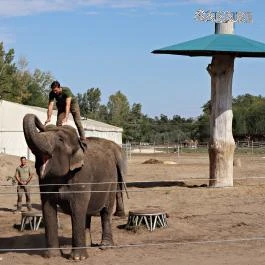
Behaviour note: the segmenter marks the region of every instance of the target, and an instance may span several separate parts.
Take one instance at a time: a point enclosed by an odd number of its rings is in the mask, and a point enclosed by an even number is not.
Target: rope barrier
[[[123,248],[128,248],[135,247],[133,248],[146,247],[151,247],[158,246],[160,247],[184,245],[194,245],[213,244],[234,243],[244,242],[257,241],[264,241],[265,237],[255,237],[251,238],[241,238],[227,239],[215,240],[195,241],[173,242],[168,242],[148,243],[128,244],[120,245],[108,246],[104,246],[104,248],[114,249]],[[8,248],[0,248],[0,252],[8,252],[27,251],[34,251],[55,250],[64,250],[81,249],[85,249],[100,248],[100,246],[95,247],[89,246],[85,246],[83,247],[70,247],[48,248],[13,248],[14,249]]]
[[[81,191],[56,191],[34,192],[30,191],[30,194],[73,194],[92,193],[96,193],[115,192],[113,193],[122,192],[128,192],[125,190],[100,190],[96,191],[90,190],[85,190]],[[151,192],[178,192],[178,190],[176,189],[165,188],[161,189],[154,187],[151,187],[156,189],[140,189],[137,190],[135,189],[127,191],[130,193]],[[13,192],[0,192],[0,198],[1,196],[10,195],[17,195],[17,191]],[[263,185],[247,185],[247,187],[260,186],[264,186],[265,184],[261,184]],[[182,186],[185,187],[190,187],[188,186]],[[236,187],[232,187],[230,188],[234,188]],[[190,186],[191,188],[193,187],[191,186]]]
[[[174,181],[173,180],[151,181],[142,181],[126,182],[126,187],[131,186],[137,187],[137,185],[146,184],[151,184],[150,187],[147,185],[138,188],[157,188],[150,190],[142,189],[134,190],[130,189],[130,192],[144,192],[149,191],[147,192],[154,191],[158,192],[169,191],[178,191],[175,189],[169,189],[170,186],[177,186],[186,187],[201,187],[199,186],[188,185],[182,182],[189,180],[205,180],[209,181],[209,178],[206,179],[202,178],[200,179],[194,178],[190,179],[186,179]],[[74,194],[81,193],[94,193],[115,192],[113,193],[120,192],[127,192],[127,188],[122,190],[80,190],[58,191],[47,191],[29,192],[32,194],[67,194],[76,193]],[[67,186],[90,185],[97,184],[95,185],[112,184],[116,184],[120,183],[125,184],[124,182],[103,182],[99,183],[81,183],[61,184],[57,184],[29,185],[25,185],[28,187],[32,187],[55,186]],[[17,195],[17,191],[12,192],[0,192],[0,196],[11,195]],[[233,180],[235,180],[258,179],[262,177],[248,177],[246,178],[237,178]],[[7,187],[17,188],[17,185],[0,185],[0,188]],[[260,186],[264,186],[265,183],[259,184],[246,185],[247,187]],[[161,186],[167,187],[167,189],[163,188],[158,188],[159,184]]]
[[[35,187],[52,186],[67,186],[84,185],[95,185],[112,184],[125,184],[125,182],[118,182],[114,181],[116,182],[99,182],[101,183],[96,182],[74,183],[57,183],[51,184],[53,183],[41,184],[28,184],[24,186],[31,187]],[[2,184],[1,186],[0,184],[0,188],[3,187],[13,187],[18,185],[6,184]],[[132,183],[130,182],[126,182],[126,184],[128,183]]]
[[[120,248],[132,248],[160,246],[162,247],[165,246],[189,245],[196,244],[212,244],[235,243],[241,242],[260,241],[264,241],[265,237],[256,237],[252,238],[238,238],[234,239],[214,240],[197,241],[179,242],[170,242],[150,243],[130,244],[111,246],[107,246],[103,248],[109,248],[113,249]],[[61,250],[84,249],[90,249],[96,247],[86,246],[84,247],[73,248],[71,247],[49,248],[15,248],[11,249],[7,248],[0,248],[0,252],[10,252],[29,251],[33,251],[56,250]],[[30,192],[33,194],[37,194],[46,193],[50,194],[59,193],[75,193],[98,192],[120,192],[120,190],[106,191],[92,191],[86,190],[88,191],[74,191],[52,192]],[[103,183],[72,183],[75,185],[101,184],[118,183],[120,182],[107,182]],[[265,178],[265,177],[249,177],[245,178],[236,178],[236,180],[257,179],[261,178],[261,179]],[[138,181],[136,182],[127,182],[130,183],[157,183],[157,181]],[[150,191],[178,191],[174,189],[156,189],[154,190],[147,190]],[[17,192],[9,193],[11,192],[4,192],[0,194],[1,195],[8,195],[13,194],[17,195]],[[130,190],[130,192],[146,192],[146,190]],[[203,178],[201,179],[196,178],[186,179],[184,180],[207,180]],[[49,186],[54,184],[46,184],[43,186]],[[38,185],[34,185],[35,187],[40,186]],[[170,182],[165,180],[163,182]],[[13,184],[9,186],[14,187]],[[64,185],[69,185],[68,183]],[[170,181],[175,182],[177,181]],[[209,180],[209,178],[206,179]],[[62,184],[57,184],[60,185]]]
[[[124,190],[118,190],[104,191],[98,190],[100,191],[82,190],[84,191],[57,191],[39,192],[30,192],[30,194],[70,194],[87,193],[96,193],[113,192],[115,193],[120,192],[127,192]],[[164,191],[169,191],[169,189],[157,189],[155,190],[131,190],[128,192],[142,192]],[[17,195],[17,192],[0,192],[0,196],[11,195]],[[176,191],[172,189],[171,191]]]
[[[172,183],[190,181],[210,181],[209,177],[207,178],[191,178],[175,180],[162,180],[144,181],[140,181],[120,182],[117,181],[113,182],[94,182],[74,183],[61,183],[33,184],[28,184],[24,186],[31,187],[35,187],[54,186],[66,186],[85,185],[95,185],[114,184],[124,184],[128,185],[139,184],[149,184],[164,183],[168,183],[168,184]],[[265,175],[263,178],[263,176],[261,177],[249,177],[233,178],[234,181],[241,181],[257,179],[265,179]],[[15,187],[18,185],[6,184],[0,184],[0,188],[5,187],[3,188],[10,187]]]

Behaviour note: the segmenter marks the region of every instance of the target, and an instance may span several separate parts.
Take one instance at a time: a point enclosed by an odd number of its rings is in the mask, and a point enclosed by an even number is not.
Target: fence
[[[199,142],[201,143],[185,144],[187,143],[175,144],[166,144],[160,145],[144,143],[146,144],[138,144],[126,143],[121,145],[126,154],[128,160],[130,160],[134,154],[144,154],[167,153],[176,153],[178,157],[183,153],[195,153],[204,152],[202,153],[208,152],[208,142]],[[265,154],[265,142],[261,141],[260,142],[256,141],[235,141],[236,148],[235,149],[235,153],[253,154]],[[30,160],[34,161],[35,157],[28,148],[23,148],[20,147],[16,148],[8,149],[4,148],[0,148],[0,154],[7,154],[21,156],[26,156]]]
[[[186,144],[166,144],[162,145],[148,144],[134,144],[128,143],[121,145],[126,153],[128,159],[131,159],[132,155],[137,154],[144,154],[167,153],[176,153],[178,157],[183,153],[200,153],[198,152],[207,153],[208,151],[208,142],[200,142],[202,143]],[[265,154],[265,142],[259,141],[261,142],[249,141],[235,141],[235,153],[252,155]]]

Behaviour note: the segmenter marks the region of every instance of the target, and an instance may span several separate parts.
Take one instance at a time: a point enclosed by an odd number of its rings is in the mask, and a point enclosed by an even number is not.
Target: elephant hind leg
[[[86,228],[90,230],[91,226],[91,217],[92,216],[88,215],[86,217]]]
[[[116,210],[114,214],[114,216],[124,217],[125,215],[124,205],[123,196],[122,190],[120,188],[118,183],[117,187],[116,198]]]
[[[111,212],[108,208],[104,207],[100,212],[102,228],[102,237],[101,246],[111,246],[114,244],[113,240],[111,224]]]
[[[91,228],[91,216],[88,216],[87,214],[86,221],[86,229],[88,229],[89,230],[90,244],[92,247],[92,243]]]

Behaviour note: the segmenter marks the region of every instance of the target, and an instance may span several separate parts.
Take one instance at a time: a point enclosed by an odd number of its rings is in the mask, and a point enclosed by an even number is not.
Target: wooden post
[[[211,100],[210,133],[210,138],[208,152],[209,150],[210,168],[210,178],[209,185],[212,187],[226,187],[233,186],[233,163],[235,144],[232,133],[232,120],[233,116],[232,109],[232,83],[234,67],[234,61],[235,57],[230,55],[217,55],[213,56],[211,64],[208,65],[207,70],[211,77]],[[234,25],[231,23],[218,23],[226,25],[217,25],[216,28],[220,30],[220,34],[223,34],[227,31],[229,35],[233,32],[230,28]]]

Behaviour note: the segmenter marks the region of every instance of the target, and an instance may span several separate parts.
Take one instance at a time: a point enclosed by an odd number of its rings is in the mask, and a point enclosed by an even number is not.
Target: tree
[[[200,140],[201,142],[205,142],[209,141],[210,133],[210,120],[209,120],[211,108],[211,101],[209,101],[203,105],[202,108],[203,112],[194,122],[193,138]]]
[[[15,77],[17,72],[17,69],[15,63],[13,62],[15,53],[13,48],[6,52],[5,51],[3,43],[4,42],[0,42],[0,99],[11,100],[17,102],[19,102],[19,89],[15,81]]]
[[[77,95],[77,99],[80,109],[81,116],[82,116],[86,118],[88,118],[89,114],[87,99],[87,96],[85,92],[84,94],[78,93]]]
[[[196,138],[203,142],[205,142],[209,141],[210,131],[209,119],[209,115],[205,113],[201,115],[200,115],[195,123],[196,132],[195,133],[194,138]]]
[[[99,88],[89,88],[86,93],[77,95],[78,101],[80,107],[81,115],[84,117],[94,119],[98,119],[99,117],[99,111],[101,99],[101,92]]]
[[[25,57],[20,57],[18,61],[17,65],[13,62],[15,53],[13,49],[11,49],[7,52],[5,52],[4,47],[2,41],[0,44],[0,98],[7,100],[24,104],[38,106],[43,107],[47,106],[48,93],[49,85],[52,80],[52,76],[50,72],[43,72],[37,68],[32,75],[28,69],[27,70],[28,62]]]
[[[106,105],[101,105],[99,106],[98,115],[98,119],[103,122],[109,123],[109,115],[108,110]]]
[[[252,136],[252,140],[255,136],[255,138],[259,138],[263,137],[264,139],[265,131],[265,101],[261,102],[260,102],[254,105],[250,108],[248,113],[246,113],[246,118],[247,130],[248,134]]]
[[[143,116],[142,111],[142,105],[139,103],[134,103],[131,108],[130,113],[130,118],[132,122],[136,122],[140,120],[142,117]]]
[[[129,103],[126,96],[119,91],[115,94],[110,96],[107,105],[109,116],[110,119],[109,120],[111,124],[122,127],[126,124],[128,117],[128,116],[130,109]]]
[[[92,88],[87,90],[87,99],[89,108],[89,112],[95,115],[98,110],[99,110],[101,99],[101,92],[99,88]]]
[[[35,69],[33,75],[31,75],[29,80],[27,84],[28,97],[22,100],[22,104],[43,107],[47,107],[48,100],[48,96],[50,89],[50,85],[53,79],[54,79],[51,73],[49,72],[43,72],[39,69]]]
[[[233,99],[233,112],[234,116],[233,121],[233,131],[234,137],[238,139],[243,138],[243,139],[250,136],[254,137],[255,136],[262,135],[264,131],[260,131],[262,127],[256,123],[263,119],[264,115],[263,110],[265,102],[265,98],[260,96],[255,96],[248,94],[240,95]]]
[[[138,103],[134,103],[131,108],[127,119],[129,121],[125,124],[124,131],[126,132],[124,137],[126,140],[127,141],[141,142],[142,140],[142,119],[143,115],[141,111],[142,107],[142,105]]]

